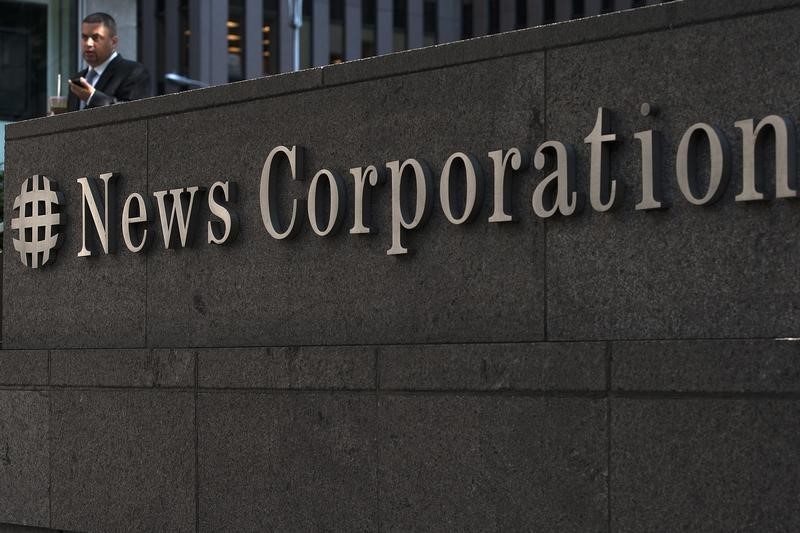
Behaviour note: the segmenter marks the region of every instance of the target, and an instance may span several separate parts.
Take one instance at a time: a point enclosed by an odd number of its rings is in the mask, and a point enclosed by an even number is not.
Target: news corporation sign
[[[94,177],[80,177],[75,180],[81,192],[82,236],[78,257],[108,254],[116,250],[114,227],[120,227],[125,248],[136,254],[150,248],[157,227],[164,248],[186,248],[194,232],[205,222],[209,245],[223,245],[236,239],[240,216],[236,209],[236,183],[218,180],[207,188],[198,185],[152,192],[152,198],[136,191],[126,198],[121,213],[114,212],[112,199],[115,174],[110,172]],[[275,191],[278,180],[304,180],[304,152],[301,146],[276,146],[267,154],[260,177],[259,197],[260,215],[267,236],[280,241],[294,237],[300,230],[302,216],[321,239],[340,231],[349,203],[344,180],[336,171],[323,168],[313,175],[305,198],[293,198],[291,209],[280,213]],[[359,236],[374,233],[369,220],[371,190],[388,179],[390,184],[391,226],[387,255],[408,254],[403,234],[421,227],[432,212],[434,190],[432,170],[424,160],[411,158],[349,169],[353,184],[353,225],[348,232]],[[13,245],[24,265],[36,269],[52,263],[63,240],[64,198],[53,179],[36,174],[25,180],[12,208],[17,212],[12,221]],[[725,192],[731,173],[731,148],[723,132],[711,124],[696,123],[684,132],[677,149],[674,178],[685,201],[697,206],[711,205]],[[793,120],[772,114],[759,120],[747,119],[734,122],[740,132],[742,152],[741,188],[735,198],[739,203],[765,200],[755,150],[770,131],[774,137],[776,198],[797,198],[795,185],[796,137]],[[575,153],[573,145],[551,140],[538,145],[531,160],[536,170],[551,170],[535,187],[530,203],[535,217],[574,216],[582,210],[584,193],[575,189]],[[462,225],[475,219],[483,204],[484,183],[480,161],[470,152],[455,152],[444,161],[437,181],[441,211],[451,224]],[[610,111],[599,107],[594,126],[583,141],[590,146],[589,202],[593,210],[606,213],[620,203],[622,196],[621,182],[609,175],[609,148],[619,137],[611,131]],[[531,157],[521,148],[491,150],[487,155],[491,169],[492,211],[488,223],[508,223],[515,219],[510,200],[512,174],[529,166]],[[643,211],[668,208],[661,193],[662,175],[661,143],[657,131],[649,130],[633,134],[641,149],[641,196],[634,209]],[[707,148],[706,178],[699,180],[697,149],[703,142]],[[211,219],[200,222],[198,213],[201,202],[206,202]],[[457,179],[464,193],[455,198],[450,189]],[[649,114],[649,104],[642,104],[642,114]]]

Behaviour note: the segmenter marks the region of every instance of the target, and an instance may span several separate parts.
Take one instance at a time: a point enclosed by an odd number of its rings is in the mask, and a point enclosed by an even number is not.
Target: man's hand
[[[81,100],[85,102],[91,97],[95,90],[85,79],[86,78],[81,77],[78,84],[72,81],[74,80],[68,80],[70,91],[74,94]]]

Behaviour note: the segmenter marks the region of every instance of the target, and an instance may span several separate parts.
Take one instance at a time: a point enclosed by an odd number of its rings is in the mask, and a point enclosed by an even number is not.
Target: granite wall
[[[420,531],[793,531],[800,528],[800,252],[798,199],[774,198],[774,135],[767,135],[755,157],[764,164],[765,201],[736,202],[742,181],[742,139],[735,121],[777,114],[798,121],[800,1],[685,1],[8,126],[3,261],[3,349],[0,353],[0,524],[0,531],[33,531],[19,526],[70,531]],[[147,252],[76,257],[81,247],[81,191],[77,178],[116,172],[116,223],[127,195],[229,181],[238,183],[239,236],[225,247],[206,243],[207,205],[196,214],[202,223],[192,247],[166,250],[157,239]],[[552,169],[530,166],[509,175],[514,223],[490,223],[494,192],[490,151],[517,147],[531,153],[548,139],[574,146],[576,189],[588,201],[590,146],[585,143],[601,106],[611,112],[610,176],[625,188],[617,209],[598,213],[589,204],[575,216],[536,217],[530,204],[534,191]],[[268,235],[261,218],[259,188],[266,155],[278,145],[305,147],[303,180],[281,180],[275,205],[286,215],[294,198],[305,198],[314,173],[323,167],[342,174],[349,203],[342,230],[319,238],[306,223],[294,239],[279,242]],[[411,254],[391,257],[391,183],[372,188],[373,235],[352,235],[354,183],[348,169],[412,157],[429,162],[434,206],[427,224],[403,234]],[[9,221],[22,181],[37,173],[57,181],[64,195],[65,239],[54,264],[32,271],[14,251]],[[717,126],[730,144],[730,183],[714,205],[692,206],[677,187],[675,154],[684,131],[699,121]],[[461,226],[446,221],[439,199],[439,176],[447,156],[458,151],[473,153],[483,170],[487,190],[476,219]],[[633,133],[652,129],[662,133],[664,210],[635,210],[641,198],[641,147]],[[707,169],[707,153],[698,145],[698,168]]]

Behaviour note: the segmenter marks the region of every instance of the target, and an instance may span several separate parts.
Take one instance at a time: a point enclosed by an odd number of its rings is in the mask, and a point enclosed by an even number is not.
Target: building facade
[[[512,32],[12,124],[8,127],[0,364],[0,532],[142,531],[387,531],[704,532],[800,530],[800,220],[797,154],[800,0],[689,0]]]
[[[181,90],[181,85],[168,81],[166,74],[177,74],[211,86],[293,70],[293,43],[289,0],[140,0],[133,2],[110,0],[0,0],[0,122],[4,123],[45,116],[47,95],[56,94],[57,74],[62,74],[62,91],[66,91],[66,76],[82,68],[78,39],[79,20],[92,11],[107,11],[117,18],[122,55],[145,62],[152,75],[154,95]],[[303,1],[299,68],[307,68],[587,16],[660,2],[649,0],[585,0],[566,2],[551,0],[438,0],[307,0]]]
[[[593,0],[564,2],[537,0],[464,1],[458,0],[307,0],[302,3],[299,68],[308,68],[357,59],[588,16],[661,2]],[[231,0],[226,2],[175,0],[145,0],[141,2],[142,58],[160,81],[165,73],[175,72],[212,85],[293,70],[293,32],[288,0]],[[192,34],[199,34],[202,40],[192,44]],[[166,92],[171,88],[158,86],[157,91]]]

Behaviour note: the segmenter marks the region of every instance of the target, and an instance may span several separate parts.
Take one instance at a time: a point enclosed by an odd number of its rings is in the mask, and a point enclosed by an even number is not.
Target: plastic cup
[[[49,115],[54,115],[66,112],[67,110],[67,96],[50,96],[48,100],[49,108]]]

